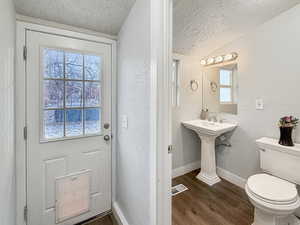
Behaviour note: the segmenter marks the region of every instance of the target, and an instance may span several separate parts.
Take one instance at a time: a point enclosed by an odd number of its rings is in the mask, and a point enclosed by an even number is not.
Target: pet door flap
[[[56,179],[56,224],[66,220],[80,215],[89,211],[90,209],[90,187],[91,171],[86,169],[86,171],[57,178]]]

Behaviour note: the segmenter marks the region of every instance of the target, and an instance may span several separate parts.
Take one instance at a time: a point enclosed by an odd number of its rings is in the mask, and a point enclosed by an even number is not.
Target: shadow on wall
[[[217,166],[221,168],[225,168],[229,171],[243,178],[248,178],[244,175],[247,171],[251,171],[250,174],[255,174],[260,172],[259,150],[252,135],[244,129],[243,130],[243,126],[239,126],[232,132],[225,134],[232,146],[228,147],[222,145],[216,146],[216,156]],[[235,168],[244,168],[240,171],[236,171]]]
[[[182,159],[181,162],[185,164],[179,166],[182,166],[200,160],[201,152],[201,143],[200,139],[196,133],[186,128],[181,125],[180,129],[181,135],[182,147],[183,151],[181,152],[182,156],[181,155]],[[193,149],[198,149],[198,151],[190,151]]]

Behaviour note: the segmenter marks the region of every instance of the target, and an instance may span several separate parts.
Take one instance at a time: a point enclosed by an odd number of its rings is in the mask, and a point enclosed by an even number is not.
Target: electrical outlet
[[[260,99],[256,99],[256,109],[259,110],[263,110],[264,108],[264,104],[263,99],[259,98]]]

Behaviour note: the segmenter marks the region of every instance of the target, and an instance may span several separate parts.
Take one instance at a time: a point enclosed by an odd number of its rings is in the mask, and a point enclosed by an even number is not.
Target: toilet
[[[250,201],[255,208],[254,219],[253,225],[300,225],[300,219],[295,215],[297,210],[299,212],[300,204],[300,200],[296,185],[300,185],[300,145],[296,145],[293,147],[282,146],[278,144],[278,140],[270,138],[262,138],[256,141],[260,149],[260,166],[263,172],[264,173],[256,174],[248,178],[245,189]]]

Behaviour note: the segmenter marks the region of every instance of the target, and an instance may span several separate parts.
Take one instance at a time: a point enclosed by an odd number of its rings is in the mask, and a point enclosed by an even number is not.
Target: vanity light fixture
[[[234,52],[233,53],[225,54],[227,55],[222,55],[214,57],[210,57],[206,59],[202,59],[200,62],[201,65],[204,66],[208,66],[221,63],[232,61],[238,58],[238,54]]]

